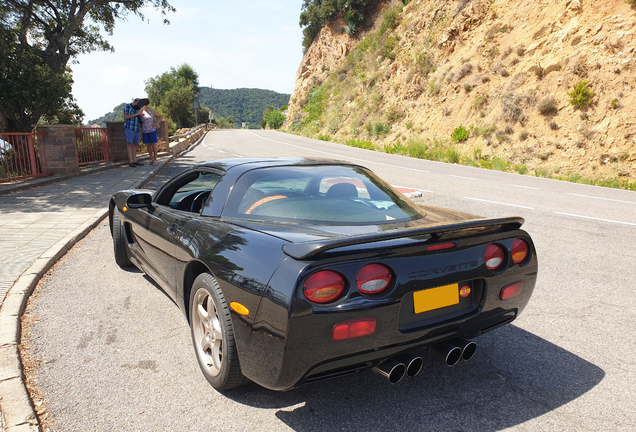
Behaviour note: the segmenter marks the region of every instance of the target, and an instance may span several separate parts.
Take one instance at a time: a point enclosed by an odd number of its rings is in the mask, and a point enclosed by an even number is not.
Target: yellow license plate
[[[459,291],[458,284],[448,285],[415,292],[413,293],[414,303],[414,312],[417,314],[453,305],[459,304]]]

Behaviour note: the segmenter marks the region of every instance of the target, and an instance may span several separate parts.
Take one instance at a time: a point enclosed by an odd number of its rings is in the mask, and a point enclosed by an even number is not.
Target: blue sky
[[[260,88],[285,93],[293,93],[296,73],[302,59],[302,31],[298,24],[302,0],[226,1],[199,1],[171,0],[171,4],[178,10],[168,15],[171,25],[163,25],[161,15],[152,8],[144,10],[147,23],[134,16],[129,16],[127,21],[116,23],[113,36],[106,36],[116,52],[96,52],[78,56],[79,64],[71,64],[74,79],[73,96],[86,115],[85,122],[103,115],[119,104],[145,95],[144,82],[186,62],[199,73],[199,85],[223,89],[246,88]]]

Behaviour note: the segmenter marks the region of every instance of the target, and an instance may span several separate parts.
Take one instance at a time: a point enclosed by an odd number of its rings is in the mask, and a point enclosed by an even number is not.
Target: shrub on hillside
[[[451,139],[456,142],[460,142],[464,141],[468,139],[470,134],[468,130],[462,125],[460,125],[460,126],[454,129],[451,135]]]
[[[588,87],[590,81],[582,80],[575,84],[572,91],[567,93],[570,98],[570,102],[574,107],[579,108],[583,108],[588,106],[591,104],[594,94],[592,90]]]
[[[522,123],[525,121],[526,117],[525,111],[523,106],[524,102],[524,98],[520,95],[515,92],[511,92],[503,95],[500,109],[502,118],[506,121],[515,123],[516,122]]]
[[[486,104],[488,100],[487,95],[479,95],[477,96],[476,96],[473,103],[473,107],[477,110],[483,108]]]
[[[455,82],[459,81],[468,75],[472,72],[474,66],[471,62],[467,62],[462,65],[454,72],[452,80]]]
[[[558,113],[558,109],[556,104],[556,100],[552,97],[549,97],[544,99],[539,103],[538,108],[539,112],[544,116],[553,116]]]

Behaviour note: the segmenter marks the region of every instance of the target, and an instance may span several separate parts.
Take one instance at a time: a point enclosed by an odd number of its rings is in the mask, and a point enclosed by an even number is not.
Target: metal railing
[[[47,171],[44,153],[44,149],[42,145],[44,133],[0,133],[0,182],[14,180],[31,177],[50,175]]]
[[[75,135],[77,148],[78,162],[79,166],[83,166],[107,161],[111,160],[109,152],[109,144],[112,140],[112,128],[75,128]]]

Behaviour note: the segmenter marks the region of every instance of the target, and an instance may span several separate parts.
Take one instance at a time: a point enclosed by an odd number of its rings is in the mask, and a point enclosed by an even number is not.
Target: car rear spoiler
[[[307,260],[312,259],[325,252],[332,249],[379,242],[403,238],[427,235],[438,238],[447,232],[458,232],[464,230],[470,230],[478,228],[491,227],[499,227],[506,226],[510,229],[519,229],[525,221],[522,217],[508,217],[506,218],[469,220],[449,224],[435,225],[418,228],[414,228],[354,236],[330,240],[323,240],[299,243],[290,243],[283,246],[284,253],[293,258],[300,260]]]

